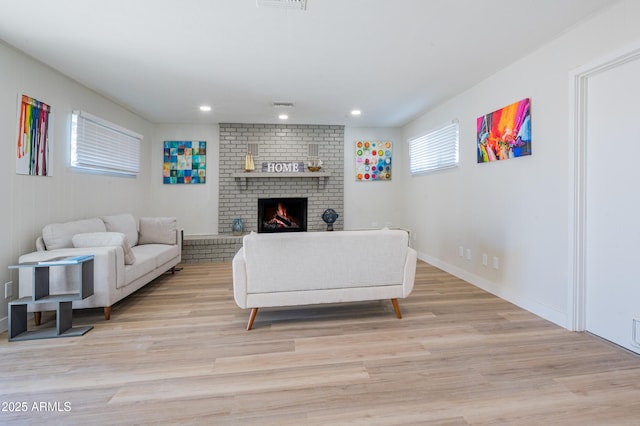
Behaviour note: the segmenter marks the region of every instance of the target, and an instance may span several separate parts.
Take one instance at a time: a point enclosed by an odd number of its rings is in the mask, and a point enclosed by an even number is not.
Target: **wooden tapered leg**
[[[392,298],[391,301],[395,312],[398,319],[402,319],[402,315],[396,298]]]
[[[110,306],[108,307],[103,307],[104,313],[105,320],[110,320],[111,307]]]
[[[247,331],[251,330],[256,316],[258,311],[258,308],[252,308],[250,315],[249,321],[247,325]]]
[[[34,322],[36,326],[42,325],[41,324],[41,320],[42,312],[34,312]]]

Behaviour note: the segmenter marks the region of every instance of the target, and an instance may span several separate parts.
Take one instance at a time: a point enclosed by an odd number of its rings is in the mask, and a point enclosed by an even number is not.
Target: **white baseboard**
[[[538,302],[528,299],[517,293],[477,275],[465,270],[422,253],[418,253],[419,259],[436,267],[469,283],[534,314],[554,323],[564,328],[568,328],[567,315],[565,312],[560,312]]]
[[[0,333],[2,333],[6,331],[8,331],[8,317],[2,317],[4,318],[0,318]]]

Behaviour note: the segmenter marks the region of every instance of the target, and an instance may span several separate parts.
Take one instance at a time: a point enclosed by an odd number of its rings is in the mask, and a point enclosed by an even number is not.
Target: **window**
[[[409,149],[410,171],[412,175],[414,175],[458,166],[458,144],[459,126],[457,120],[435,130],[415,138],[409,140]]]
[[[134,176],[139,172],[140,158],[140,143],[142,136],[134,132],[82,111],[74,111],[72,115],[71,130],[71,158],[70,163],[72,167],[85,170]]]

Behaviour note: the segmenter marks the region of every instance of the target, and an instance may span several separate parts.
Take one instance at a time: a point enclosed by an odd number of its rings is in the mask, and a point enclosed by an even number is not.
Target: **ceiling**
[[[257,7],[256,0],[0,0],[0,39],[154,123],[208,123],[229,122],[276,123],[282,108],[272,107],[273,102],[294,102],[294,108],[285,108],[290,123],[386,127],[402,125],[451,96],[466,89],[551,40],[585,18],[615,3],[611,0],[307,0],[306,10]],[[201,104],[209,104],[213,109],[205,114],[198,109]],[[351,117],[350,110],[357,108],[363,112],[359,117]]]

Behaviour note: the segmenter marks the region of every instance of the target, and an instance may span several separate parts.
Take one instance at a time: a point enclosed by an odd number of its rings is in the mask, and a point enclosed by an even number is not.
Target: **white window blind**
[[[71,132],[71,158],[70,163],[72,167],[87,170],[125,175],[135,175],[139,172],[140,158],[140,143],[143,137],[134,132],[82,111],[74,111],[72,115]]]
[[[415,138],[409,140],[410,171],[412,175],[419,174],[458,166],[458,130],[459,126],[457,121],[445,125],[435,130]]]

